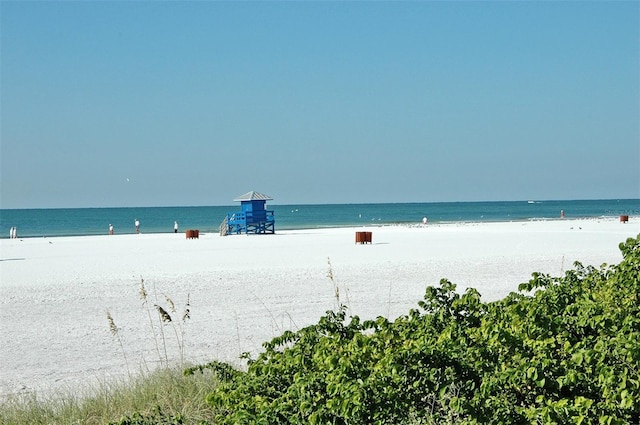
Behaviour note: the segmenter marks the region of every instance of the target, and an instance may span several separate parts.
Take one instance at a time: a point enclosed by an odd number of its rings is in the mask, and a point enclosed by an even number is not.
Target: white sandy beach
[[[529,279],[534,270],[560,277],[577,260],[586,265],[615,264],[622,258],[617,244],[640,233],[640,218],[632,216],[626,225],[614,218],[447,225],[368,227],[373,233],[373,245],[355,245],[354,232],[363,228],[348,228],[278,232],[274,235],[221,237],[217,234],[201,234],[199,239],[186,240],[184,233],[16,239],[0,239],[0,333],[0,395],[37,391],[46,394],[58,389],[71,390],[127,375],[127,363],[132,373],[155,367],[159,359],[147,313],[138,294],[142,278],[152,299],[157,293],[159,304],[169,310],[164,293],[177,305],[173,324],[164,325],[167,356],[176,363],[180,358],[176,336],[183,327],[185,360],[193,364],[219,360],[240,364],[239,353],[259,351],[262,343],[284,331],[316,323],[324,312],[336,306],[333,284],[328,275],[328,260],[343,303],[363,319],[385,316],[391,318],[408,313],[422,298],[426,285],[436,285],[443,276],[458,285],[459,292],[474,286],[486,301],[500,299]],[[105,312],[108,308],[119,330],[127,361],[117,340],[111,335]],[[190,319],[182,323],[181,316],[188,298],[190,302]]]

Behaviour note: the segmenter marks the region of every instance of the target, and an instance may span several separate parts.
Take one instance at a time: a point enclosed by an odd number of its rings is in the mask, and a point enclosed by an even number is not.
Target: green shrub
[[[287,332],[264,345],[264,351],[255,359],[249,359],[247,372],[225,370],[224,381],[206,397],[219,424],[269,424],[292,423],[327,424],[396,424],[423,418],[427,423],[576,423],[624,424],[640,422],[640,326],[640,236],[620,245],[624,260],[616,266],[584,267],[579,263],[562,277],[557,278],[537,273],[515,293],[498,302],[483,304],[477,291],[470,289],[460,296],[451,282],[442,279],[439,287],[428,287],[418,308],[392,322],[383,318],[362,322],[356,317],[346,318],[345,308],[328,312],[318,323],[295,332]]]

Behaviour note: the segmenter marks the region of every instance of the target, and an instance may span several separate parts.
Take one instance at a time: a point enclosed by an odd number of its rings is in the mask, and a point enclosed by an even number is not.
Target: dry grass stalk
[[[180,351],[181,359],[181,363],[184,363],[184,340],[185,332],[184,328],[186,320],[190,319],[190,294],[187,294],[187,300],[182,318],[182,322],[180,324],[180,335],[179,337],[176,330],[176,336],[178,340]]]
[[[160,316],[161,322],[159,328],[163,347],[165,364],[168,366],[169,362],[168,361],[167,346],[166,339],[164,331],[164,327],[162,326],[162,322],[167,320],[162,313],[163,311],[169,318],[169,323],[171,320],[170,316],[162,308],[158,306],[159,303],[158,298],[158,294],[154,282],[153,287],[153,292],[156,303],[154,305]],[[155,331],[154,334],[155,337]],[[161,360],[162,363],[162,359]]]
[[[144,279],[141,278],[141,285],[139,291],[140,297],[143,301],[143,305],[147,303],[147,293],[144,286]]]
[[[108,309],[105,311],[109,326],[110,331],[113,337],[117,339],[121,348],[127,369],[127,373],[131,379],[130,369],[128,365],[128,361],[122,340],[120,337],[119,330],[115,323],[115,322]]]
[[[109,325],[110,331],[112,335],[112,336],[117,337],[118,335],[118,329],[109,311],[107,310],[106,309],[106,314]]]
[[[165,299],[169,305],[170,309],[173,313],[176,313],[176,310],[174,302],[165,294],[163,292],[163,295]]]
[[[171,316],[167,313],[168,312],[161,307],[162,306],[156,305],[155,306],[160,316],[162,321],[167,323],[172,321],[172,320]]]
[[[187,301],[182,319],[183,323],[184,322],[189,319],[190,319],[190,294],[188,294],[187,297]]]
[[[140,297],[143,301],[143,306],[146,306],[147,314],[149,321],[150,328],[153,336],[156,349],[159,361],[162,363],[162,357],[160,353],[159,345],[155,330],[154,329],[154,325],[152,317],[150,311],[148,300],[148,294],[145,287],[143,278],[141,278],[141,282],[139,290]]]
[[[336,310],[341,308],[344,306],[348,308],[350,304],[349,293],[347,287],[343,285],[344,292],[346,295],[346,299],[347,303],[345,306],[341,301],[341,295],[339,285],[335,278],[330,258],[328,256],[327,260],[328,266],[327,276],[330,280],[333,285],[334,289],[334,294],[336,302]]]
[[[340,291],[338,286],[334,278],[334,276],[331,261],[329,257],[327,259],[328,267],[327,276],[330,280],[333,286],[334,290],[334,295],[336,302],[335,310],[336,309],[337,310],[340,306],[341,305],[340,300]]]

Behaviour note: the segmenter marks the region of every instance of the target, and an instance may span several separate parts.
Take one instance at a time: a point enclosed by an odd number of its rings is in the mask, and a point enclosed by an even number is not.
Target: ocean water
[[[640,216],[640,199],[618,200],[575,200],[483,202],[403,203],[291,205],[267,205],[267,209],[274,210],[276,234],[278,230],[306,229],[328,227],[380,225],[421,223],[423,217],[427,217],[429,223],[460,222],[521,221],[555,219],[560,218],[560,211],[564,211],[566,219],[579,218],[616,217],[620,215]],[[241,210],[238,204],[227,206],[95,208],[49,209],[0,209],[0,238],[9,238],[10,227],[17,227],[18,237],[46,237],[108,234],[109,223],[113,225],[115,234],[135,234],[134,220],[140,220],[142,233],[173,233],[174,220],[179,222],[179,232],[189,229],[199,229],[201,233],[216,232],[227,213]]]

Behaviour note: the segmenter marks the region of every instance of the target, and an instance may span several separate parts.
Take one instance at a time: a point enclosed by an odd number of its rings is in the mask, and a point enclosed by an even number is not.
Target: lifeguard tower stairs
[[[228,213],[220,227],[220,235],[225,236],[231,234],[275,234],[275,223],[274,212],[266,209],[266,201],[273,199],[268,196],[254,191],[251,191],[234,199],[234,201],[241,201],[241,211]]]

